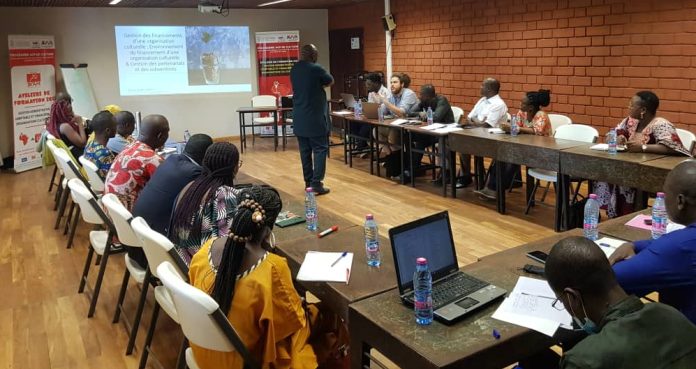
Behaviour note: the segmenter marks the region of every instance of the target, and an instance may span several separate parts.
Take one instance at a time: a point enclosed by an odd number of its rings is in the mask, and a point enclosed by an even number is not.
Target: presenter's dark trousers
[[[328,150],[328,136],[307,137],[297,136],[305,184],[314,188],[320,188],[324,185],[322,182],[324,178],[326,169],[326,161]]]

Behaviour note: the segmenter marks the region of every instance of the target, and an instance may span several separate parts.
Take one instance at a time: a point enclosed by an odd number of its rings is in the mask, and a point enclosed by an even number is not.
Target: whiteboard
[[[74,113],[90,120],[99,110],[93,91],[87,68],[87,64],[61,64],[60,66],[67,91],[73,99],[72,105]]]

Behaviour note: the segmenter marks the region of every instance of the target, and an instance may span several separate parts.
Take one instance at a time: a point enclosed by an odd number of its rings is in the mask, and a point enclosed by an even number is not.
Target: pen
[[[600,247],[601,246],[612,248],[616,248],[615,247],[609,244],[605,243],[599,243]]]
[[[334,267],[341,259],[347,255],[347,252],[343,252],[331,265],[331,267]]]
[[[346,268],[346,285],[350,284],[349,283],[350,275],[350,268]]]
[[[338,226],[335,225],[321,232],[316,236],[319,238],[321,238],[334,232],[338,230]]]

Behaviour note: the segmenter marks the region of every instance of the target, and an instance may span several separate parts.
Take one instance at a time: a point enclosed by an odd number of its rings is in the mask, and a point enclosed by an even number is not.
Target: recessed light
[[[258,5],[258,7],[263,7],[277,4],[291,1],[293,0],[274,0],[276,1],[272,1],[264,3]]]

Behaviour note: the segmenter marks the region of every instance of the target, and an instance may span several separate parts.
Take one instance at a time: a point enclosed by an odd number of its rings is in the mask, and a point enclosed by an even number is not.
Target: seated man
[[[643,304],[639,298],[627,295],[619,285],[603,251],[593,242],[582,237],[569,237],[558,242],[549,253],[545,267],[546,277],[557,298],[553,306],[562,304],[573,319],[589,335],[565,353],[560,364],[560,368],[600,368],[613,369],[664,368],[680,369],[693,368],[696,361],[696,327],[680,313],[671,307],[660,303]]]
[[[102,180],[104,180],[113,162],[115,156],[111,151],[106,148],[107,141],[116,134],[116,122],[113,115],[107,111],[100,111],[91,119],[91,128],[93,129],[94,137],[92,141],[87,144],[83,153],[84,158],[95,164],[97,168],[97,173]]]
[[[125,207],[131,212],[138,197],[145,185],[152,177],[162,160],[155,150],[161,148],[168,138],[169,132],[169,123],[163,115],[149,115],[143,119],[142,128],[138,140],[117,155],[105,181],[105,193],[114,193]]]
[[[655,291],[659,292],[660,301],[677,309],[696,324],[696,186],[696,160],[688,160],[677,165],[667,176],[664,187],[666,208],[669,218],[673,221],[687,226],[683,229],[672,232],[654,240],[646,240],[625,244],[618,248],[610,258],[619,283],[627,292],[642,295]]]
[[[435,88],[432,84],[425,84],[421,86],[419,93],[419,103],[412,106],[407,115],[417,117],[422,121],[427,121],[427,109],[430,108],[433,113],[433,123],[454,123],[454,115],[447,98],[436,93]],[[423,150],[427,147],[432,145],[438,141],[437,137],[423,134],[413,134],[413,147],[419,150]],[[413,164],[414,172],[417,172],[421,164],[423,153],[416,152],[412,152],[411,159]],[[409,182],[411,174],[409,169],[405,169],[405,180]],[[404,168],[409,168],[408,161],[405,161]]]
[[[365,75],[365,82],[368,94],[368,102],[373,103],[381,103],[380,97],[388,98],[390,95],[389,91],[382,83],[382,78],[380,74],[376,73],[369,73]],[[351,133],[364,138],[364,140],[358,141],[356,149],[365,149],[368,145],[367,141],[371,132],[371,125],[367,124],[353,123],[351,126]]]
[[[117,123],[117,131],[115,136],[108,141],[106,147],[117,155],[129,145],[135,141],[135,139],[132,135],[135,128],[135,117],[130,111],[120,111],[114,115]]]

